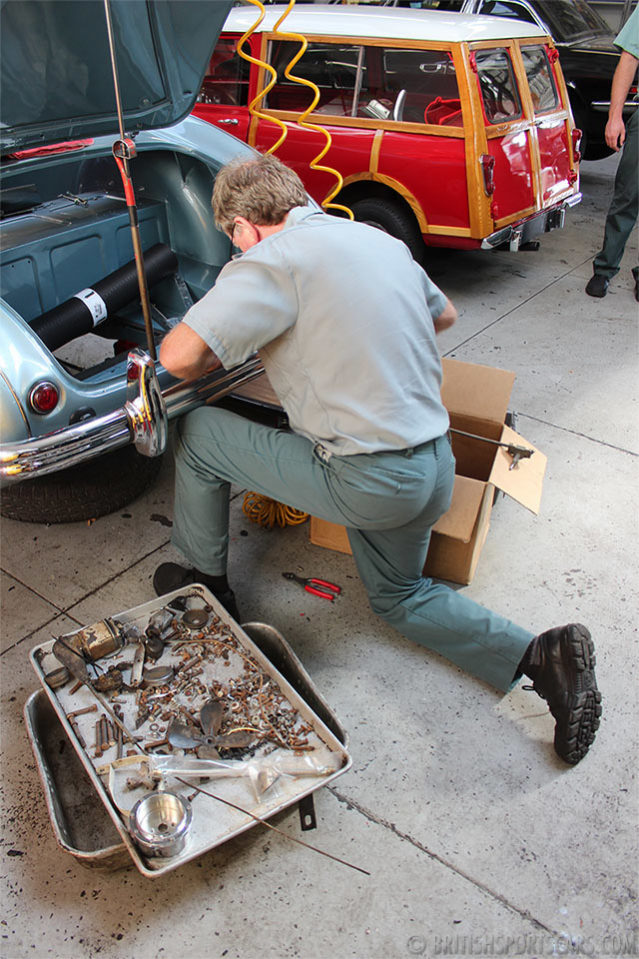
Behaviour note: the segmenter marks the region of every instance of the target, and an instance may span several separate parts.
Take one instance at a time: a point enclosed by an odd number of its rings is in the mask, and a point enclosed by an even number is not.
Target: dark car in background
[[[610,27],[597,11],[585,0],[423,0],[421,6],[425,9],[435,9],[512,18],[536,24],[552,35],[557,47],[576,125],[583,131],[581,150],[584,159],[591,160],[601,159],[613,152],[606,146],[604,134],[610,100],[611,83],[619,56]],[[626,106],[627,114],[636,107],[630,100]]]

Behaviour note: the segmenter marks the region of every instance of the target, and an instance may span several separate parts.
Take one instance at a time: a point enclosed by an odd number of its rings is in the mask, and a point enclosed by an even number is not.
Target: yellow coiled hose
[[[318,132],[325,137],[324,147],[309,164],[311,169],[333,174],[337,181],[335,188],[328,194],[322,203],[322,208],[339,210],[347,214],[350,219],[354,219],[352,211],[347,207],[330,202],[343,188],[343,178],[337,170],[319,164],[332,145],[331,133],[323,127],[307,121],[307,117],[315,108],[320,98],[320,91],[312,81],[296,76],[290,72],[306,51],[308,44],[306,39],[302,34],[288,33],[278,29],[294,6],[296,0],[289,0],[288,6],[276,23],[273,31],[288,40],[300,42],[300,49],[287,65],[284,72],[288,79],[311,88],[314,95],[310,104],[297,120],[298,125]],[[256,492],[247,492],[243,502],[243,512],[252,522],[269,529],[275,526],[300,525],[308,519],[309,514],[295,509]],[[258,110],[257,105],[262,101],[277,82],[277,73],[271,65],[245,52],[244,45],[265,18],[265,7],[259,0],[248,1],[260,11],[257,21],[237,41],[236,51],[243,59],[263,69],[270,75],[270,79],[251,101],[248,108],[251,116],[271,122],[278,126],[282,131],[278,139],[266,152],[272,154],[279,148],[286,138],[288,130],[284,122]]]
[[[313,97],[309,105],[299,116],[296,122],[301,127],[317,132],[325,138],[325,144],[318,154],[308,164],[312,170],[333,174],[337,181],[335,186],[327,195],[321,204],[324,209],[340,210],[353,220],[353,212],[346,206],[330,202],[343,188],[343,179],[338,170],[319,164],[333,144],[330,132],[323,127],[308,121],[307,117],[312,113],[320,99],[320,91],[316,84],[307,79],[296,76],[291,71],[306,51],[308,43],[303,35],[279,30],[281,25],[295,5],[295,0],[289,0],[287,7],[274,26],[273,31],[286,40],[300,43],[300,48],[287,65],[284,72],[287,79],[310,88],[313,92]],[[245,52],[244,45],[264,19],[266,7],[258,0],[248,1],[260,11],[257,21],[240,38],[236,46],[237,53],[245,60],[264,69],[270,76],[270,80],[255,96],[248,107],[250,115],[273,123],[282,130],[278,139],[266,152],[271,155],[279,148],[286,138],[288,130],[284,122],[258,110],[256,105],[262,101],[277,82],[277,73],[271,65]]]
[[[261,526],[271,529],[276,525],[282,527],[289,525],[300,525],[308,519],[309,514],[280,503],[266,496],[253,492],[247,492],[244,498],[243,505],[243,512],[251,521]]]

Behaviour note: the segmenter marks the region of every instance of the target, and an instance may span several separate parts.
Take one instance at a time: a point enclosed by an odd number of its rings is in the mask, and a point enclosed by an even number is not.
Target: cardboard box
[[[547,460],[543,454],[504,423],[515,375],[511,372],[449,359],[443,359],[442,398],[451,418],[451,440],[457,464],[453,496],[450,509],[435,525],[424,571],[426,575],[466,585],[472,581],[488,532],[496,488],[535,513],[539,511],[543,481]],[[351,552],[345,527],[312,517],[310,524],[310,540],[313,544],[347,553]],[[494,442],[517,445],[534,451],[530,457],[519,459],[512,469],[513,457],[505,447],[499,446]]]

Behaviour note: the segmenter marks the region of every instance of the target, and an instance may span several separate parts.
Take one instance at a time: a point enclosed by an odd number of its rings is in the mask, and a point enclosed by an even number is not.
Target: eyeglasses
[[[234,223],[233,226],[230,236],[231,243],[234,247],[236,245],[234,240],[236,231],[241,225],[242,224]]]

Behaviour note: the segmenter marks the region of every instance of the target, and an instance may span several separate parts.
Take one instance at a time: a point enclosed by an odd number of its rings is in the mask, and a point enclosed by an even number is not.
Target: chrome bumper
[[[127,379],[129,383],[137,381],[137,396],[125,402],[123,407],[108,414],[83,421],[42,436],[0,445],[0,481],[6,485],[65,469],[132,442],[140,453],[147,456],[158,456],[166,449],[169,419],[221,398],[264,372],[259,358],[254,356],[232,371],[218,369],[195,381],[174,384],[162,394],[153,362],[148,354],[135,349],[128,356]]]
[[[481,244],[481,248],[487,250],[496,249],[508,245],[510,251],[517,252],[520,246],[531,241],[536,237],[544,233],[564,226],[566,210],[581,202],[582,194],[577,193],[564,201],[558,206],[537,213],[525,220],[517,222],[499,230],[485,238]]]

